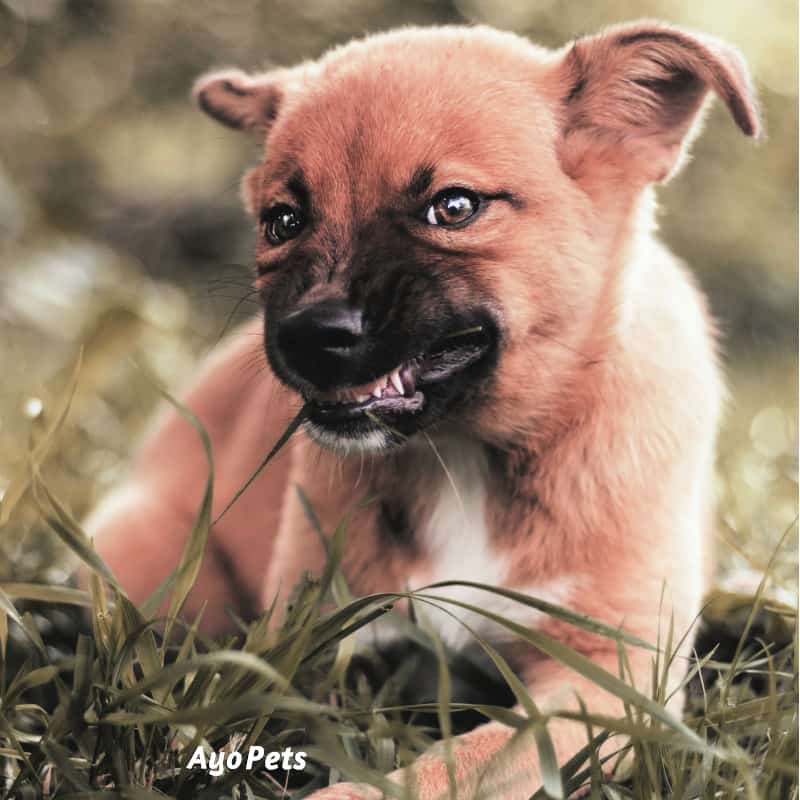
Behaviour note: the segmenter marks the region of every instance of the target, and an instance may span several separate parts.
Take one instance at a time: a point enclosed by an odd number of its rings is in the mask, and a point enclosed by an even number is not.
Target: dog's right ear
[[[282,94],[275,73],[269,73],[253,76],[248,75],[240,70],[231,69],[208,73],[198,78],[193,89],[193,95],[201,109],[215,119],[230,128],[265,133],[269,128],[276,117]]]

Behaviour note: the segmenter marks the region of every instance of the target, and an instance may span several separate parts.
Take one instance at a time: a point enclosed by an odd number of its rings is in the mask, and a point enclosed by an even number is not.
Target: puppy
[[[709,93],[718,94],[745,135],[757,135],[759,120],[745,66],[735,50],[713,39],[648,21],[617,27],[550,52],[514,35],[480,27],[405,29],[352,42],[310,63],[251,76],[231,69],[199,79],[194,96],[209,116],[263,140],[263,160],[243,179],[244,202],[259,224],[255,263],[264,313],[213,355],[186,401],[208,430],[214,448],[216,514],[245,482],[302,404],[309,404],[305,425],[216,526],[188,612],[207,602],[206,628],[225,627],[224,607],[260,609],[285,596],[305,570],[319,571],[325,554],[293,487],[301,485],[327,533],[352,510],[343,570],[354,594],[403,590],[451,579],[505,586],[590,615],[652,642],[673,621],[683,634],[699,610],[709,564],[714,442],[723,390],[707,306],[686,269],[655,239],[652,186],[676,173]],[[176,414],[167,410],[141,452],[133,477],[90,518],[88,532],[134,601],[144,599],[176,564],[201,496],[207,468],[195,431]],[[511,739],[512,729],[491,721],[453,741],[457,797],[527,798],[541,785],[535,745],[523,737],[498,769],[492,760]],[[535,649],[510,644],[501,627],[465,613],[461,617],[509,659],[542,711],[578,707],[577,696],[595,714],[623,716],[620,701]],[[477,589],[453,586],[440,593],[535,627],[617,673],[615,643]],[[406,772],[390,775],[426,800],[448,795],[446,762],[437,748]],[[560,764],[586,744],[585,726],[561,719],[548,725]],[[430,623],[452,647],[467,647],[472,635],[449,615],[429,611]],[[649,692],[651,653],[633,648],[628,655],[637,688]],[[340,783],[313,796],[321,798],[375,797],[370,788]],[[686,668],[677,658],[675,681]]]

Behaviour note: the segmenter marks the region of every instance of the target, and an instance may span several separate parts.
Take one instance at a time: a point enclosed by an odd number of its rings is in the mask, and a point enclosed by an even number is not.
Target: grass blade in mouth
[[[443,337],[443,339],[456,339],[470,335],[483,332],[485,326],[479,325],[459,331],[453,332]]]
[[[236,493],[218,516],[211,522],[212,528],[222,518],[249,487],[261,472],[283,447],[308,416],[309,402],[306,402],[297,414],[289,424],[284,432],[265,458],[246,482]]]
[[[487,333],[484,326],[480,325],[447,333],[432,343],[430,349],[420,356],[421,360],[434,358],[448,352],[473,347],[480,349],[485,348],[487,341]]]

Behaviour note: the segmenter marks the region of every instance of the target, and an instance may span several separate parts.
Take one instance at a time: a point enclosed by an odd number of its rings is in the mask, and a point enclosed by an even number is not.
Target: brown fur
[[[744,133],[756,134],[759,119],[739,54],[724,44],[652,22],[619,27],[551,53],[512,35],[481,28],[407,29],[354,42],[313,63],[252,77],[231,71],[200,79],[195,93],[204,109],[225,123],[264,135],[264,161],[247,174],[242,187],[249,210],[292,199],[287,186],[300,183],[310,196],[314,224],[306,237],[276,248],[259,239],[256,258],[268,319],[348,288],[365,302],[401,291],[386,284],[392,265],[412,253],[452,304],[484,297],[502,321],[503,338],[496,369],[467,402],[400,450],[339,458],[303,436],[294,439],[215,529],[213,539],[239,574],[232,587],[212,555],[207,558],[188,610],[207,600],[206,627],[224,626],[223,605],[251,595],[264,608],[307,570],[321,568],[324,552],[291,486],[301,483],[327,532],[365,495],[382,498],[354,515],[342,566],[354,594],[397,590],[447,575],[448,544],[421,535],[448,505],[440,458],[454,471],[454,482],[477,493],[458,500],[485,510],[475,532],[485,529],[486,575],[502,574],[502,584],[548,597],[653,641],[672,615],[679,631],[688,630],[699,608],[707,568],[713,446],[722,392],[706,305],[683,267],[653,238],[651,183],[674,173],[708,91],[719,93]],[[145,446],[130,485],[107,501],[88,525],[100,551],[137,602],[147,596],[175,563],[203,485],[205,458],[192,430],[174,414],[167,413]],[[221,510],[281,432],[302,401],[265,372],[253,377],[242,366],[261,352],[260,322],[243,329],[213,359],[186,400],[209,430],[216,458],[215,512]],[[528,798],[539,784],[535,745],[525,736],[496,761],[512,730],[493,721],[454,742],[458,797]],[[570,686],[594,713],[621,715],[615,698],[530,649],[505,645],[498,641],[543,709],[576,704]],[[454,184],[501,195],[473,225],[457,230],[404,227],[412,196]],[[616,673],[617,650],[609,641],[533,614],[528,621]],[[447,773],[439,746],[393,780],[410,783],[424,800],[447,796]],[[561,762],[585,744],[584,726],[558,720],[549,726]],[[388,302],[385,311],[407,326],[412,315],[436,315],[439,307],[422,282],[408,310]],[[315,798],[365,798],[375,791],[345,783],[314,794]],[[638,688],[649,690],[649,654],[630,653]],[[686,668],[679,657],[674,680]]]

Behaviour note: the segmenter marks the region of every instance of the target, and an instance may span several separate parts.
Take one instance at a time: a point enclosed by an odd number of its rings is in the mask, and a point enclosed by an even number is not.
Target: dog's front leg
[[[452,740],[452,763],[454,770],[457,800],[528,800],[541,786],[541,774],[536,743],[532,729],[528,728],[516,735],[513,728],[497,722],[489,722]],[[579,696],[590,714],[618,718],[624,716],[624,707],[620,700],[558,663],[547,662],[538,666],[530,688],[531,694],[540,711],[546,713],[561,710],[580,711]],[[389,779],[410,789],[410,796],[419,800],[446,800],[451,796],[445,742],[439,742],[410,767],[390,774]],[[560,767],[588,743],[587,727],[582,723],[553,717],[547,725]],[[342,783],[312,794],[313,800],[376,800],[385,796],[379,791],[359,784]],[[643,692],[648,692],[649,660],[646,654],[629,654],[636,687]],[[617,654],[609,652],[592,660],[614,675],[617,671]],[[620,741],[609,741],[602,753],[618,748]]]

